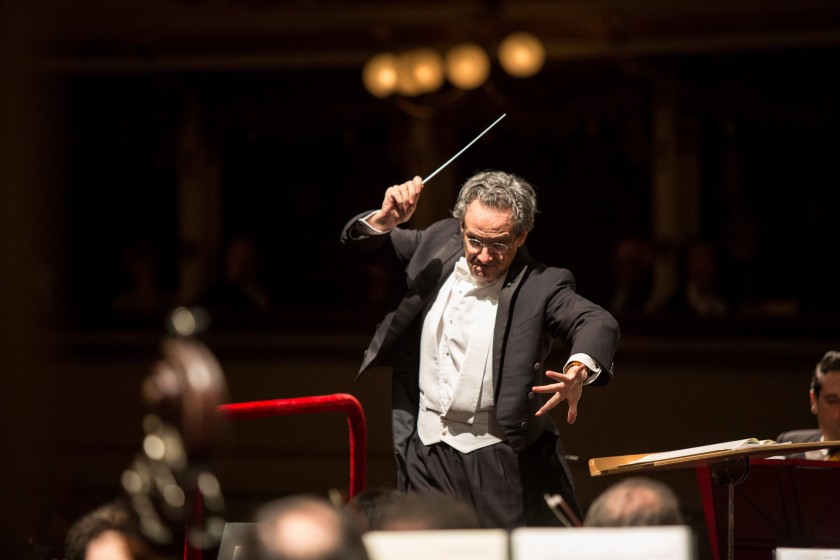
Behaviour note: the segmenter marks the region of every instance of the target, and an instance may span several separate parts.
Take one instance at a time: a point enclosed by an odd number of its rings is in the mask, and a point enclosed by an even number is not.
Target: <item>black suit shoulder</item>
[[[775,440],[780,443],[786,442],[797,443],[820,442],[821,434],[819,429],[801,429],[799,430],[792,430],[781,433]]]

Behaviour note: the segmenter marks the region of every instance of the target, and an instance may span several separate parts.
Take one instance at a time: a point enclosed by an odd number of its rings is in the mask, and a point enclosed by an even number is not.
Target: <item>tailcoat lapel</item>
[[[364,360],[357,376],[357,380],[364,371],[379,364],[384,358],[393,344],[430,300],[452,272],[456,261],[463,253],[463,246],[459,236],[449,239],[414,278],[409,279],[407,292],[397,307],[385,317],[378,327],[365,354]]]
[[[515,259],[507,273],[505,281],[499,296],[494,332],[493,347],[493,368],[495,395],[499,395],[499,386],[501,382],[501,361],[507,339],[506,335],[511,318],[510,313],[513,298],[527,272],[528,253],[524,245],[518,251]]]

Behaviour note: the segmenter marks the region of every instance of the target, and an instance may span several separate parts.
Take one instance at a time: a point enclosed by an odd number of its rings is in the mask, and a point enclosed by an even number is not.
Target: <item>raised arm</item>
[[[386,232],[409,220],[416,209],[423,186],[422,180],[418,175],[414,178],[401,184],[392,186],[387,189],[384,196],[381,208],[364,220],[367,225],[378,232]]]

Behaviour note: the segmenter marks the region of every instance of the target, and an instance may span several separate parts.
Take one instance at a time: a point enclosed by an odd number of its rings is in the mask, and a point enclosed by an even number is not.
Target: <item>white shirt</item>
[[[470,272],[465,257],[460,257],[453,272],[443,285],[425,319],[421,336],[420,369],[420,410],[418,418],[418,435],[425,445],[444,442],[461,452],[466,453],[504,440],[504,433],[496,420],[494,410],[492,352],[497,305],[504,277],[488,285],[480,285]]]
[[[827,460],[832,450],[829,448],[819,449],[806,451],[804,455],[806,460],[813,460],[818,461]],[[821,435],[819,442],[825,442],[825,436]]]

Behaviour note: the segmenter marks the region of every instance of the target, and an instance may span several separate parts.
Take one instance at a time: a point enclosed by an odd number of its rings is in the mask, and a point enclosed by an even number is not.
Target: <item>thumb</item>
[[[576,420],[577,414],[577,400],[568,400],[569,407],[567,415],[567,420],[568,424],[574,424]]]

